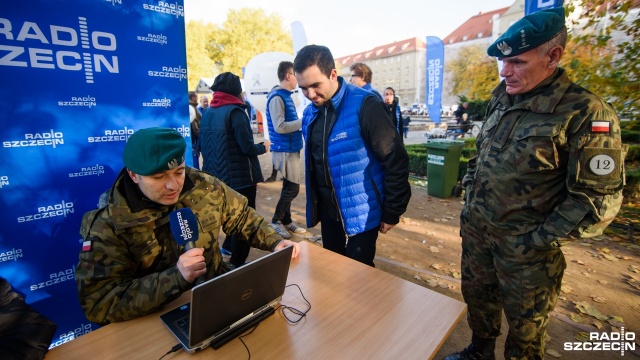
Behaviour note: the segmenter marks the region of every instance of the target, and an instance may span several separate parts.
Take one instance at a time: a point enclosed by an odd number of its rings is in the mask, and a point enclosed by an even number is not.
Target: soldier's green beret
[[[186,143],[184,138],[178,131],[168,128],[153,127],[139,130],[129,137],[124,149],[122,157],[125,167],[135,173],[141,175],[150,175],[155,174],[172,169],[182,164],[185,160]]]
[[[487,51],[488,55],[493,57],[504,58],[516,56],[539,46],[551,39],[561,31],[565,26],[565,16],[563,6],[539,11],[528,15],[519,20],[507,29],[507,31],[497,39],[494,43],[490,45]]]

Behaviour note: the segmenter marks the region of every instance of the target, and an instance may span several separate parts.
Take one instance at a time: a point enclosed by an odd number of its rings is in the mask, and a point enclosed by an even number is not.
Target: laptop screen
[[[190,339],[189,343],[191,347],[198,345],[202,342],[228,328],[233,324],[253,313],[277,301],[284,294],[293,247],[290,246],[282,250],[274,252],[253,261],[241,267],[210,280],[193,288],[192,292],[190,330]]]

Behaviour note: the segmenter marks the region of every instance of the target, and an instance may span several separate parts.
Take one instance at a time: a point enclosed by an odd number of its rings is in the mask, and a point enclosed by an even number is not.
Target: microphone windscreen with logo
[[[195,243],[199,236],[198,224],[194,212],[189,208],[182,208],[172,212],[170,215],[170,226],[174,238],[179,245],[184,247],[184,250],[187,251],[195,247]]]

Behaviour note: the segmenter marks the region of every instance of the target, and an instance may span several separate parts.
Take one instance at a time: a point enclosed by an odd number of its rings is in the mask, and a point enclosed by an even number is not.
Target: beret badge
[[[497,48],[501,51],[504,56],[508,56],[512,51],[512,48],[504,41],[498,44],[497,43]]]

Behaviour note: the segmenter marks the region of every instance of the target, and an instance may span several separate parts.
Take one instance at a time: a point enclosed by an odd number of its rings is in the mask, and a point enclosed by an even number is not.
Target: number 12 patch
[[[592,157],[589,161],[589,167],[591,171],[595,174],[600,176],[607,175],[613,172],[616,168],[616,164],[614,160],[611,156],[607,155],[597,155]]]
[[[577,182],[583,186],[593,188],[605,188],[616,187],[622,180],[622,172],[623,166],[621,149],[598,147],[584,147],[580,156],[580,162]]]

